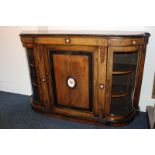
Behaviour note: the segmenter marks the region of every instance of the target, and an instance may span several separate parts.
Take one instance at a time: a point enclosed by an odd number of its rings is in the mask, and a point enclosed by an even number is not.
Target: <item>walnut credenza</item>
[[[36,110],[59,117],[65,117],[75,120],[87,122],[92,122],[98,124],[110,124],[114,123],[121,124],[125,124],[134,118],[138,110],[139,97],[140,93],[146,50],[146,46],[148,42],[149,33],[137,32],[114,32],[116,33],[109,32],[93,34],[89,33],[64,33],[62,34],[54,32],[22,32],[20,35],[23,46],[26,47],[29,64],[33,92],[32,101],[32,107]]]

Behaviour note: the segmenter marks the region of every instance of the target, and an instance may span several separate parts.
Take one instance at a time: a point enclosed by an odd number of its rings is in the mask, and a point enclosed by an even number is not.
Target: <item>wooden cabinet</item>
[[[149,33],[131,33],[127,32],[119,33],[108,33],[92,34],[88,33],[82,34],[76,33],[72,34],[68,33],[62,34],[58,34],[50,32],[46,33],[36,32],[24,32],[20,34],[23,45],[27,50],[27,54],[29,62],[30,74],[32,83],[33,93],[32,107],[36,110],[42,111],[42,112],[56,116],[67,117],[71,119],[88,122],[112,124],[110,123],[124,124],[133,119],[138,110],[138,104],[143,72],[146,48],[147,42],[148,44]]]

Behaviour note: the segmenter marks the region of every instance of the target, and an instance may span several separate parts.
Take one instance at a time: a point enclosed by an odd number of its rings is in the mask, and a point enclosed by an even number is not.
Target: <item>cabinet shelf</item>
[[[131,73],[134,72],[136,66],[135,65],[125,64],[114,64],[113,69],[112,75],[113,74],[118,75]]]
[[[112,86],[112,98],[124,97],[130,95],[130,89],[126,89],[128,88],[128,86],[115,84],[115,85]]]
[[[126,70],[122,71],[113,71],[112,74],[118,75],[123,74],[127,74],[133,72],[133,70]]]
[[[124,97],[129,95],[129,92],[126,92],[122,93],[112,93],[112,97],[114,98],[119,97]]]

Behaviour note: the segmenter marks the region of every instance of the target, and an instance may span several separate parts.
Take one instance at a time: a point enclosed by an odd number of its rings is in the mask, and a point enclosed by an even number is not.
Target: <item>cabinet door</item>
[[[46,47],[46,59],[48,59],[47,69],[48,68],[50,75],[50,76],[48,81],[51,101],[51,108],[54,112],[59,113],[70,115],[86,116],[90,117],[98,113],[97,106],[97,92],[96,88],[97,82],[97,48],[95,47],[79,46],[50,46]]]
[[[128,115],[132,112],[133,112],[133,106],[138,103],[134,103],[136,97],[139,97],[139,93],[138,96],[135,96],[135,95],[139,88],[138,87],[138,82],[141,74],[139,70],[141,66],[140,65],[142,53],[141,48],[140,46],[133,46],[131,47],[109,47],[108,52],[107,74],[107,81],[106,102],[106,113],[111,116],[111,118],[115,119],[120,119]]]

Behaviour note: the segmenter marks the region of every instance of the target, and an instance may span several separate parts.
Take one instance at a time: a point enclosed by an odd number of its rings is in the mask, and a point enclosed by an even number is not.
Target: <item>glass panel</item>
[[[34,58],[33,49],[32,48],[28,48],[27,50],[27,54],[29,63],[29,65],[34,65],[35,63],[34,62]]]
[[[38,80],[36,70],[34,59],[34,53],[33,48],[28,48],[27,51],[27,55],[29,64],[30,74],[32,86],[33,92],[33,99],[36,101],[40,101],[40,97],[38,85]]]
[[[37,76],[35,67],[30,66],[31,81],[33,81],[31,82],[37,83]]]
[[[137,66],[138,57],[138,53],[137,51],[135,52],[114,52],[113,57],[113,66],[112,85],[112,96],[110,113],[114,115],[124,115],[131,111],[132,107],[132,95],[133,97],[135,83]]]

